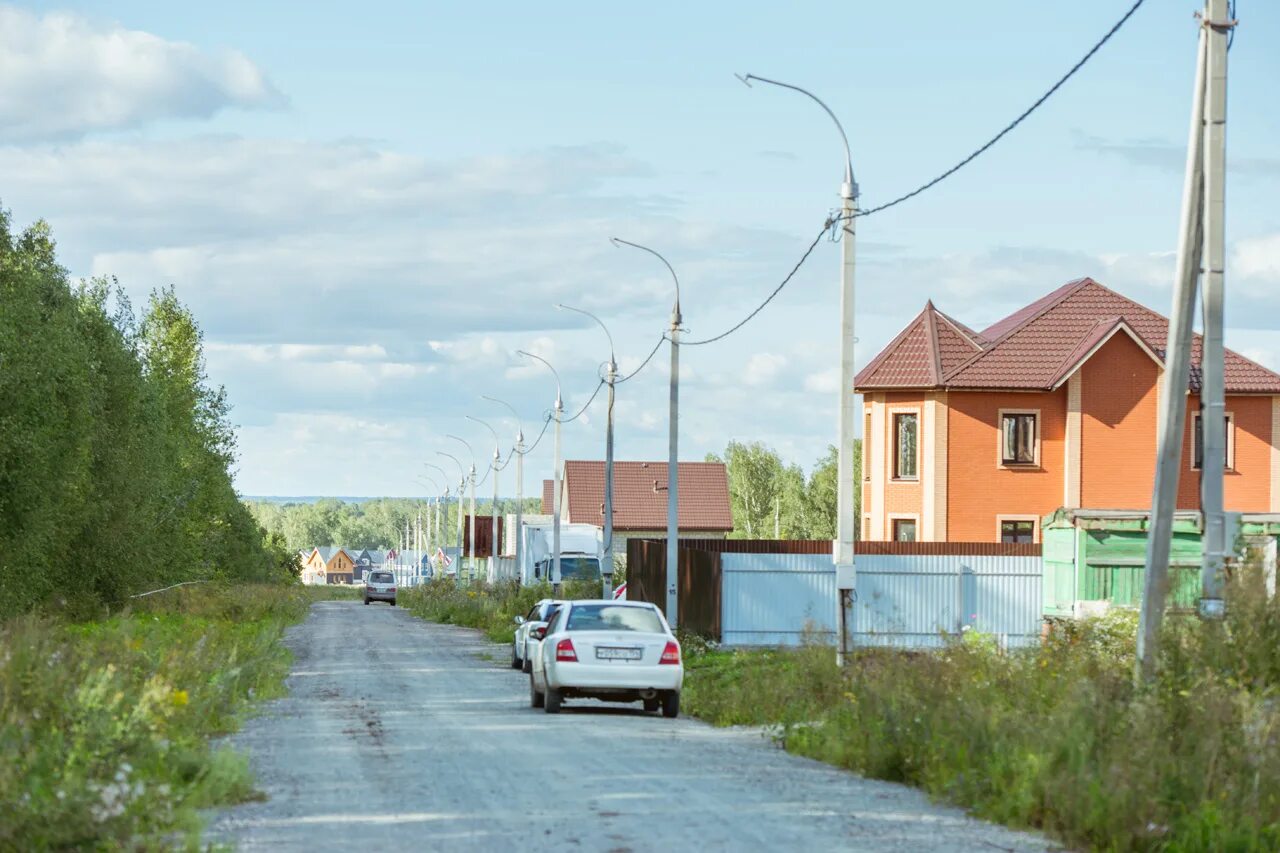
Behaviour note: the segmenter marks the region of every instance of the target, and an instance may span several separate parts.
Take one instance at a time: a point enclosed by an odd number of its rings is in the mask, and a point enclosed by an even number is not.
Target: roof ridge
[[[941,311],[936,311],[937,315],[943,319],[948,325],[952,327],[963,340],[980,351],[986,349],[975,339],[980,337],[977,333],[957,321],[953,318]]]
[[[857,384],[857,376],[865,376],[870,377],[907,337],[924,318],[925,313],[930,310],[931,299],[923,310],[911,320],[898,335],[894,338],[864,367],[855,376],[855,389]]]
[[[1105,337],[1121,326],[1128,327],[1135,336],[1141,338],[1128,322],[1123,315],[1111,315],[1100,318],[1077,339],[1074,345],[1061,360],[1052,374],[1051,387],[1056,385],[1065,371],[1070,367],[1072,362],[1078,363],[1082,358],[1077,356],[1077,352],[1084,341],[1094,336],[1096,332],[1105,326],[1108,332],[1100,337]]]
[[[938,312],[930,298],[925,307],[930,355],[928,364],[930,377],[934,386],[940,385],[942,380],[941,373],[941,359],[938,341],[937,318]]]

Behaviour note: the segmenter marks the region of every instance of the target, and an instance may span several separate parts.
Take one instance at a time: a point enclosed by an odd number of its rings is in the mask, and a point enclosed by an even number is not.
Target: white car
[[[590,698],[615,702],[642,701],[647,712],[661,711],[665,717],[677,717],[684,674],[680,646],[660,610],[653,604],[638,601],[584,600],[565,602],[545,627],[534,627],[529,636],[541,640],[533,655],[530,676],[530,706],[544,708],[547,713],[558,713],[565,698]]]
[[[554,613],[564,602],[563,600],[549,599],[542,599],[535,604],[526,615],[514,617],[517,626],[513,640],[511,668],[520,669],[526,673],[530,672],[532,654],[536,649],[538,642],[530,636],[531,629],[544,626]]]

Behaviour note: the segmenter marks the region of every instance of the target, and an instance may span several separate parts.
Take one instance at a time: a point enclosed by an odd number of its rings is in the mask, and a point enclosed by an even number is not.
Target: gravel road
[[[272,702],[229,741],[249,755],[266,800],[213,814],[208,838],[245,849],[514,850],[655,851],[716,850],[1037,851],[1059,849],[1042,839],[978,821],[955,809],[937,806],[912,788],[872,781],[785,753],[756,731],[716,729],[691,719],[669,720],[641,713],[637,707],[578,701],[556,717],[529,708],[527,677],[508,668],[509,652],[470,630],[421,622],[401,609],[355,602],[321,602],[285,638],[296,657],[286,698]]]

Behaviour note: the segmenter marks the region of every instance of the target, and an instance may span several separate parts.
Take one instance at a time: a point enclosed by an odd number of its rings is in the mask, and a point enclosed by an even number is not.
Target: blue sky
[[[953,163],[1023,109],[1086,50],[1130,4],[1125,0],[1040,4],[995,0],[984,7],[924,0],[910,5],[830,3],[651,3],[641,6],[405,3],[32,3],[0,7],[0,199],[19,223],[48,218],[75,274],[115,274],[133,297],[172,282],[206,327],[210,377],[227,386],[240,432],[239,487],[248,494],[413,494],[420,462],[452,449],[450,431],[485,446],[488,434],[463,416],[502,417],[480,392],[512,401],[531,432],[554,395],[548,373],[519,365],[510,353],[532,348],[558,365],[571,411],[586,402],[605,352],[602,334],[553,308],[559,300],[599,312],[612,329],[624,371],[650,349],[670,306],[670,284],[654,259],[607,243],[612,234],[659,248],[680,272],[686,325],[697,338],[733,324],[786,274],[837,199],[842,160],[835,133],[820,110],[788,92],[741,86],[731,74],[748,71],[807,85],[830,103],[848,129],[865,206],[894,196]],[[1072,278],[1088,274],[1162,312],[1167,311],[1194,58],[1195,2],[1149,0],[1111,43],[1028,122],[973,165],[918,199],[859,223],[859,361],[870,359],[928,300],[978,328]],[[684,353],[681,455],[695,459],[733,439],[765,441],[807,468],[834,436],[838,247],[825,242],[777,302],[725,343]],[[1244,0],[1230,68],[1228,226],[1228,345],[1278,369],[1280,257],[1280,111],[1273,109],[1280,68],[1280,8]],[[619,457],[666,458],[665,357],[619,391]],[[566,457],[602,455],[601,401],[565,430]],[[548,440],[526,464],[528,492],[551,470]]]

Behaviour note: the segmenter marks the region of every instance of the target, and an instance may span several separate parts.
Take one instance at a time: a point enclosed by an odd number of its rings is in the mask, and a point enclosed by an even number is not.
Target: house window
[[[915,519],[894,519],[892,523],[893,540],[899,542],[913,542],[917,541],[917,523]]]
[[[895,448],[893,474],[894,479],[916,479],[918,475],[918,415],[914,413],[898,413],[893,416],[893,431]]]
[[[1031,520],[1001,520],[1000,525],[1000,539],[1001,543],[1020,544],[1034,543],[1035,539],[1035,522]]]
[[[1192,468],[1196,470],[1201,469],[1203,464],[1203,430],[1201,413],[1193,413],[1193,453]],[[1224,468],[1228,470],[1234,470],[1234,445],[1233,414],[1228,412],[1225,416],[1224,433],[1225,454]]]
[[[862,446],[863,450],[862,461],[862,477],[865,482],[871,481],[871,466],[868,462],[869,458],[867,450],[872,432],[872,416],[870,411],[866,412]]]
[[[1036,465],[1037,415],[1033,413],[1001,413],[1001,465]]]

